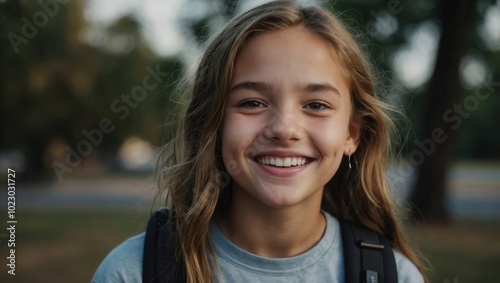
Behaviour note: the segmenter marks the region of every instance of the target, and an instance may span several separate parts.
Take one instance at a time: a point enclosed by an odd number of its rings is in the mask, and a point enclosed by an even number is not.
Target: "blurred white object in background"
[[[151,171],[155,169],[158,153],[154,146],[150,144],[150,143],[135,136],[133,136],[126,139],[121,146],[118,153],[118,158],[121,164],[126,170],[133,171]]]

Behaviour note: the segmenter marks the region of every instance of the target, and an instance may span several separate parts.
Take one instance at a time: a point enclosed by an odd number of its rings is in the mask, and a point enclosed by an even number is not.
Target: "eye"
[[[247,100],[238,104],[238,107],[249,108],[262,108],[266,106],[263,103],[256,100]]]
[[[308,104],[305,107],[312,110],[317,111],[331,108],[329,107],[325,104],[320,102],[312,102]]]

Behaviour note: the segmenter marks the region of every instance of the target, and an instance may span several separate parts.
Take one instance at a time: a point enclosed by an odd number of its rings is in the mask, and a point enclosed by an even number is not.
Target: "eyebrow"
[[[270,90],[274,90],[276,88],[275,87],[264,82],[246,81],[239,83],[231,87],[229,93],[240,90],[253,90],[259,92],[266,92]]]
[[[332,92],[340,96],[340,94],[339,90],[335,87],[328,83],[310,83],[304,86],[298,86],[299,91],[300,90],[304,90],[307,92],[323,92],[327,91]]]
[[[245,81],[235,85],[231,87],[229,93],[240,90],[253,90],[259,92],[265,92],[272,91],[276,90],[276,86],[268,84],[264,82],[252,81]],[[332,92],[340,96],[339,90],[335,87],[328,83],[309,83],[307,84],[300,84],[295,86],[295,90],[302,92],[308,92],[312,93],[317,92]]]

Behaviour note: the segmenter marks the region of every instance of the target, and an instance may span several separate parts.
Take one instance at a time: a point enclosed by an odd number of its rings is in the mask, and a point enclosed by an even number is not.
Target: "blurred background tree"
[[[429,220],[443,222],[448,220],[448,214],[444,207],[447,175],[457,135],[455,129],[462,123],[457,119],[462,119],[460,111],[467,111],[458,109],[454,117],[444,113],[454,113],[449,111],[453,105],[463,105],[464,100],[462,88],[458,83],[460,79],[460,61],[464,56],[470,44],[471,32],[476,14],[475,9],[476,1],[461,0],[463,1],[440,1],[436,4],[435,15],[441,26],[441,31],[434,70],[428,84],[426,102],[424,108],[426,113],[423,118],[423,123],[419,142],[420,158],[424,157],[417,168],[418,176],[410,201],[414,205],[411,216],[416,220]],[[471,113],[466,113],[463,118]]]
[[[105,135],[83,164],[97,164],[102,168],[116,168],[116,155],[126,139],[135,136],[156,146],[163,142],[165,117],[177,104],[175,81],[189,72],[191,57],[197,56],[207,38],[235,13],[256,5],[253,1],[221,0],[181,0],[185,9],[181,17],[182,34],[188,43],[180,53],[167,57],[157,54],[146,39],[144,22],[131,10],[106,27],[98,28],[85,17],[84,8],[90,0],[72,1],[27,1],[5,0],[0,2],[1,102],[1,120],[0,155],[9,157],[14,151],[22,154],[25,166],[24,178],[29,180],[54,179],[53,160],[64,162],[68,148],[76,149],[80,141],[88,139],[82,132],[99,129],[102,119],[110,119],[116,129]],[[342,18],[355,32],[362,45],[369,53],[381,75],[379,79],[381,95],[399,104],[411,122],[400,148],[408,165],[399,174],[406,179],[417,173],[411,198],[415,206],[415,218],[441,221],[447,218],[444,201],[447,169],[451,163],[460,160],[498,161],[500,157],[499,99],[500,75],[494,71],[500,68],[500,1],[481,0],[456,2],[423,0],[417,1],[347,1],[322,1]],[[147,98],[136,105],[124,103],[122,95],[129,96],[135,87],[142,86],[149,67],[169,74],[158,87],[147,92]],[[433,138],[433,129],[442,128],[447,139],[434,142],[434,149],[423,141]],[[46,12],[47,21],[39,14],[48,3],[57,3],[58,11],[52,15]],[[477,94],[490,94],[487,99],[468,105]],[[464,114],[456,110],[455,103],[471,109]],[[454,39],[446,39],[447,30],[455,30]],[[115,111],[118,106],[127,106],[129,111]],[[25,22],[30,22],[36,31],[30,30]]]
[[[164,118],[164,108],[173,89],[173,82],[180,77],[182,65],[177,58],[158,58],[150,49],[140,31],[140,23],[131,15],[125,15],[98,35],[94,47],[83,40],[88,25],[83,16],[84,1],[69,1],[68,5],[54,1],[0,1],[1,8],[2,50],[1,79],[2,99],[2,135],[0,146],[2,152],[16,150],[23,152],[25,165],[23,179],[33,181],[55,177],[51,165],[54,158],[65,159],[69,153],[67,147],[77,150],[78,142],[88,139],[81,131],[98,129],[102,119],[110,119],[115,127],[112,132],[103,136],[102,142],[92,147],[90,155],[86,157],[84,162],[97,161],[112,166],[120,144],[129,136],[137,136],[159,146],[162,142],[161,125]],[[147,98],[138,102],[124,102],[121,95],[130,96],[135,86],[142,86],[144,77],[148,74],[146,67],[169,74],[156,88],[147,92]]]

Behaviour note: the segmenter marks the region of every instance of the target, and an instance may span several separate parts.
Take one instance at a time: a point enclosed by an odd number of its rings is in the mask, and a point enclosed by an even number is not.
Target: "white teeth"
[[[258,162],[265,165],[269,165],[279,167],[287,167],[304,165],[306,162],[306,158],[304,157],[286,157],[284,158],[267,156],[257,157],[257,162]]]
[[[292,158],[285,158],[283,162],[283,166],[286,167],[287,167],[291,166],[292,162]]]
[[[275,166],[280,167],[282,167],[284,162],[283,161],[282,159],[276,159],[276,161]]]

